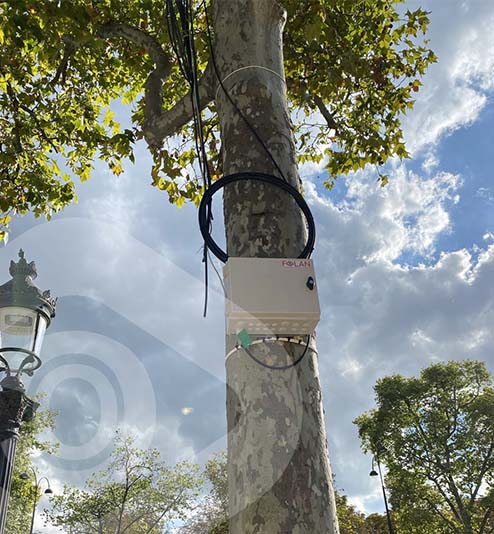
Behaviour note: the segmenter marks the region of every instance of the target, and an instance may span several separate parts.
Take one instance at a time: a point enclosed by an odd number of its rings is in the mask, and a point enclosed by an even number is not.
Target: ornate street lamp
[[[384,501],[388,526],[389,534],[394,534],[393,524],[392,523],[390,510],[389,509],[385,486],[380,463],[379,458],[379,451],[372,459],[372,467],[369,476],[374,477],[380,476],[381,485]],[[377,463],[378,471],[375,470],[375,465]]]
[[[36,506],[37,508],[39,490],[41,489],[41,484],[44,480],[48,486],[43,493],[46,495],[50,495],[53,494],[53,490],[51,489],[49,479],[45,477],[38,478],[36,470],[32,467],[29,467],[33,474],[33,479],[34,483],[33,488],[33,497],[32,510],[30,530],[30,534],[33,534],[34,524],[36,513]],[[28,473],[25,472],[20,475],[21,480],[28,480],[31,478]]]
[[[51,298],[49,291],[41,291],[32,281],[38,276],[34,262],[28,263],[20,249],[18,262],[11,262],[9,271],[12,279],[0,286],[0,371],[6,375],[0,383],[0,534],[4,533],[16,445],[22,423],[33,418],[38,405],[26,396],[24,386],[21,380],[22,375],[32,376],[33,372],[41,366],[41,360],[39,356],[45,332],[55,314],[56,299]]]

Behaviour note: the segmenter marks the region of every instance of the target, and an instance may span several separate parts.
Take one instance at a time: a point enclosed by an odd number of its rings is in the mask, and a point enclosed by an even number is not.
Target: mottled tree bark
[[[316,349],[312,339],[311,350],[296,368],[283,371],[269,370],[256,364],[241,350],[227,359],[227,393],[230,530],[231,534],[338,534],[332,478],[328,457]],[[214,0],[215,55],[226,89],[263,140],[287,179],[296,187],[300,187],[292,129],[288,113],[283,72],[282,37],[285,15],[282,6],[274,0]],[[228,186],[224,196],[224,210],[228,252],[230,256],[297,257],[305,244],[306,230],[302,216],[292,199],[275,188],[255,183]],[[228,100],[220,87],[217,94],[217,105],[220,121],[225,174],[247,170],[279,174],[262,146]],[[236,341],[227,337],[227,351]],[[292,346],[285,347],[288,352],[301,350]]]

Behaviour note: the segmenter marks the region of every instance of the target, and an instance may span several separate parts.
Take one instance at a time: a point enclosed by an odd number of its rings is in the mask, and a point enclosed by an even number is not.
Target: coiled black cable
[[[211,235],[211,226],[208,213],[211,208],[212,198],[215,193],[222,188],[234,182],[246,181],[257,181],[266,183],[280,188],[291,195],[303,213],[306,219],[308,227],[308,234],[307,243],[297,258],[309,258],[314,248],[316,233],[314,219],[310,209],[303,196],[297,189],[287,182],[275,176],[259,172],[241,172],[225,176],[215,182],[205,191],[200,204],[198,213],[200,230],[207,247],[218,259],[224,263],[228,260],[228,254],[220,248]]]

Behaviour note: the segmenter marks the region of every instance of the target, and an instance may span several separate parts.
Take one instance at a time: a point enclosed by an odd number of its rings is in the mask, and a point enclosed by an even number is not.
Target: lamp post
[[[45,332],[55,314],[56,299],[51,298],[49,291],[41,291],[33,282],[37,275],[35,263],[25,261],[24,252],[20,249],[18,262],[11,261],[9,272],[12,279],[0,286],[0,371],[6,374],[0,384],[0,534],[4,534],[16,447],[21,424],[33,418],[38,405],[26,396],[24,386],[21,380],[23,374],[30,376],[41,366],[40,352]]]
[[[34,487],[33,488],[33,498],[32,513],[30,530],[30,534],[33,534],[34,524],[35,518],[38,499],[38,493],[41,487],[41,483],[46,480],[47,486],[43,494],[53,494],[48,477],[42,477],[38,479],[36,470],[32,467],[29,467],[33,474]],[[29,480],[30,478],[28,473],[25,472],[20,475],[21,480]]]
[[[372,459],[372,467],[369,476],[374,477],[379,475],[381,484],[384,501],[388,526],[389,534],[394,534],[394,531],[392,523],[390,511],[389,509],[385,486],[380,463],[378,453]],[[377,464],[378,472],[375,469],[375,464]]]

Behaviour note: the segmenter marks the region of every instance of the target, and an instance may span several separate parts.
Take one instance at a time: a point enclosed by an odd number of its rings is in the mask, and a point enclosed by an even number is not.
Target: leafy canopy
[[[419,377],[405,378],[399,375],[383,378],[375,386],[377,408],[356,419],[364,450],[377,454],[388,470],[387,484],[391,492],[391,500],[399,530],[414,533],[447,533],[482,534],[493,531],[494,523],[494,377],[487,371],[484,362],[467,360],[435,364],[423,370]]]
[[[46,511],[46,515],[53,525],[60,527],[75,534],[112,532],[114,534],[160,534],[169,521],[184,518],[198,492],[201,481],[196,468],[184,462],[171,467],[164,464],[157,450],[145,450],[134,447],[132,439],[117,433],[114,442],[115,447],[106,470],[92,476],[86,483],[84,490],[66,485],[62,494],[53,497],[51,510]]]
[[[188,87],[180,73],[167,34],[163,0],[10,0],[0,2],[0,229],[7,224],[11,215],[33,211],[36,216],[50,216],[76,199],[74,177],[84,181],[90,177],[95,157],[105,161],[116,176],[122,172],[122,160],[132,159],[136,142],[143,137],[145,83],[155,67],[153,47],[157,46],[170,65],[168,76],[164,81],[162,105],[165,112],[187,93]],[[383,165],[390,156],[407,157],[399,119],[412,106],[426,68],[435,58],[424,37],[429,22],[427,12],[398,10],[401,0],[283,0],[288,15],[284,53],[289,102],[297,120],[295,125],[300,161],[321,161],[326,156],[329,179],[324,183],[330,188],[337,175],[360,169],[367,164]],[[181,144],[163,142],[150,148],[154,161],[151,173],[153,184],[168,193],[169,199],[179,205],[187,200],[199,202],[202,190],[192,166],[195,156],[191,143],[191,122],[176,128]],[[214,174],[218,174],[220,149],[214,98],[206,113],[207,144]],[[210,53],[205,26],[204,3],[198,1],[196,19],[199,68],[204,71]],[[116,100],[132,107],[132,127],[123,130],[110,106]],[[139,38],[129,39],[123,31],[118,35],[107,30],[115,22],[134,29]],[[381,175],[382,185],[388,177]]]

